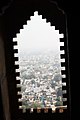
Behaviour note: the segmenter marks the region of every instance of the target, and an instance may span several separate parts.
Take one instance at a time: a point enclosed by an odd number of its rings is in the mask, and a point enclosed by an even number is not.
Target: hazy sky
[[[46,19],[42,19],[42,15],[38,15],[38,12],[34,12],[34,16],[31,16],[31,20],[27,21],[27,24],[22,27],[25,29],[20,29],[20,33],[18,34],[17,34],[18,50],[19,53],[27,51],[31,51],[35,50],[37,51],[43,49],[41,50],[46,49],[50,49],[54,51],[59,51],[60,49],[60,45],[59,38],[64,36],[62,35],[64,34],[59,34],[59,30],[55,30],[55,27],[54,26],[50,26],[50,22],[48,22],[47,24]]]

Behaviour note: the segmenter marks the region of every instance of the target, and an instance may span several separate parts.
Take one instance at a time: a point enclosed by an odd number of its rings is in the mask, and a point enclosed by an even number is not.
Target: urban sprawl
[[[20,70],[21,91],[22,95],[22,106],[26,108],[39,108],[37,107],[43,108],[47,108],[45,107],[51,108],[55,106],[61,106],[63,105],[62,96],[62,83],[61,68],[59,54],[54,55],[54,54],[50,52],[45,52],[47,53],[37,54],[31,54],[21,58],[19,62]]]

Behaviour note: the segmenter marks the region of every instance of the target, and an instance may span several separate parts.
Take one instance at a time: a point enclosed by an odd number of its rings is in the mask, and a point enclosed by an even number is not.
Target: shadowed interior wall
[[[51,22],[52,24],[50,25],[54,26],[54,25],[56,26],[56,30],[59,29],[60,31],[60,33],[64,33],[65,35],[64,39],[60,41],[65,41],[65,47],[66,45],[67,44],[66,35],[66,30],[65,17],[61,11],[57,9],[55,5],[47,2],[44,2],[41,0],[37,4],[37,0],[29,0],[25,1],[27,0],[19,1],[21,0],[15,0],[11,5],[4,13],[4,14],[2,17],[2,23],[4,24],[0,25],[3,27],[4,25],[4,32],[1,29],[1,26],[0,29],[1,31],[0,32],[4,33],[4,39],[2,40],[0,37],[0,74],[1,86],[3,102],[5,116],[6,120],[20,120],[20,119],[25,120],[29,120],[33,119],[38,120],[50,119],[59,120],[69,120],[70,114],[69,115],[70,110],[69,101],[67,102],[68,104],[68,108],[64,114],[58,114],[58,111],[56,114],[52,114],[50,110],[49,117],[46,113],[46,115],[43,114],[43,110],[41,114],[36,114],[36,110],[34,113],[35,114],[31,114],[27,111],[26,113],[22,114],[22,110],[17,108],[20,106],[18,105],[23,105],[17,100],[22,96],[18,95],[17,96],[17,92],[21,90],[15,86],[17,85],[15,84],[19,84],[17,80],[15,79],[17,75],[20,75],[17,73],[15,73],[15,69],[19,67],[17,66],[16,65],[15,67],[14,62],[18,60],[16,56],[14,59],[14,53],[17,53],[17,50],[13,51],[13,44],[12,39],[15,38],[17,33],[19,33],[19,29],[23,29],[23,25],[25,25],[27,20],[30,20],[30,16],[32,16],[34,11],[36,10],[39,11],[40,14],[43,15],[43,19],[46,18],[47,20],[47,22]],[[68,87],[64,87],[63,90],[68,90],[67,94],[68,92],[69,93]],[[4,76],[7,75],[7,79],[5,76],[5,79],[2,80],[3,75]],[[69,100],[69,96],[66,94],[64,97],[68,96],[68,100]],[[66,47],[65,48],[65,52],[67,52],[67,47]],[[4,46],[5,44],[5,53],[3,45]],[[67,69],[67,62],[66,63],[65,65]],[[67,76],[67,83],[69,82]],[[65,56],[62,55],[62,58],[64,58]],[[9,113],[9,107],[10,109],[10,116]],[[67,54],[66,56],[66,61],[67,61]],[[66,69],[68,75],[68,68],[67,70]],[[64,78],[63,83],[65,80]],[[48,0],[43,0],[46,1]],[[4,42],[2,41],[4,40]],[[4,43],[4,45],[2,44]],[[63,49],[62,47],[61,49]],[[6,66],[6,68],[4,67]],[[9,94],[9,98],[8,96]],[[6,65],[5,64],[6,62]],[[10,118],[11,116],[11,119]]]
[[[4,116],[5,120],[10,120],[9,106],[8,92],[7,83],[6,72],[5,65],[5,61],[4,50],[4,46],[1,36],[0,37],[0,83],[1,87],[2,99],[3,108]]]

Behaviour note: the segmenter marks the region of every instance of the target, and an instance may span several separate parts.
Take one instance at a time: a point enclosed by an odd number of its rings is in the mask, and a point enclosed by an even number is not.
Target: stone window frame
[[[13,45],[17,45],[17,41],[13,43],[12,39],[14,38],[21,28],[22,29],[23,29],[23,25],[25,25],[27,20],[30,20],[30,16],[33,16],[35,10],[37,10],[42,16],[42,17],[47,19],[47,22],[51,22],[51,25],[56,27],[56,30],[60,30],[60,33],[64,33],[64,38],[60,39],[61,42],[65,41],[64,44],[66,46],[59,48],[62,50],[66,49],[65,50],[65,54],[63,55],[62,53],[61,58],[65,58],[65,63],[61,63],[61,66],[65,66],[66,67],[66,71],[61,70],[62,74],[66,73],[66,79],[62,79],[62,82],[66,82],[67,86],[63,86],[62,88],[63,90],[67,90],[67,94],[64,94],[62,98],[67,97],[67,102],[64,102],[64,105],[67,104],[67,110],[64,110],[63,115],[59,115],[59,110],[57,108],[56,113],[52,114],[50,109],[49,113],[48,111],[48,115],[50,112],[50,114],[54,119],[62,117],[61,119],[65,118],[65,120],[69,119],[70,117],[70,91],[69,87],[70,83],[69,69],[68,46],[67,36],[66,21],[66,16],[64,12],[64,11],[59,8],[58,8],[57,4],[53,3],[43,2],[38,2],[35,0],[34,2],[28,1],[27,3],[25,2],[21,2],[17,1],[13,2],[1,17],[0,21],[1,25],[0,34],[0,44],[1,42],[0,53],[1,55],[0,62],[2,66],[0,66],[1,76],[2,74],[3,80],[1,77],[1,86],[3,102],[4,111],[6,120],[26,120],[27,116],[29,118],[27,119],[32,119],[34,115],[36,115],[36,111],[32,114],[31,115],[27,109],[26,113],[22,113],[22,111],[23,110],[19,109],[19,105],[21,105],[21,103],[17,100],[22,96],[17,94],[17,92],[21,90],[15,86],[20,83],[20,81],[16,81],[16,76],[20,75],[18,74],[20,73],[15,73],[15,69],[19,68],[19,66],[18,65],[14,65],[14,62],[19,59],[16,57],[14,57],[14,53],[16,53],[18,52],[16,48],[16,50],[13,50]],[[44,114],[43,116],[44,111],[42,110],[43,111],[39,114],[42,114],[44,119]],[[50,11],[53,11],[53,14],[49,15]],[[23,11],[24,15],[19,13]],[[27,11],[26,16],[25,14],[25,10]],[[14,21],[14,27],[13,25],[12,21],[13,23]],[[40,116],[38,115],[36,116],[38,117]],[[48,10],[49,7],[49,12]],[[54,18],[54,23],[53,21]],[[45,10],[44,8],[45,6]],[[22,18],[23,16],[23,20]],[[62,23],[61,21],[62,19]],[[35,116],[34,118],[36,118]],[[67,79],[67,82],[66,80]]]

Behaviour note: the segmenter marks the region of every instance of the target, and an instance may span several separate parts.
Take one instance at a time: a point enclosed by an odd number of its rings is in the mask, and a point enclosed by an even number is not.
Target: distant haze
[[[47,51],[47,50],[49,51],[58,52],[60,51],[60,47],[59,43],[60,45],[59,39],[60,35],[58,30],[57,29],[56,31],[54,26],[50,26],[50,22],[48,23],[47,24],[46,19],[42,19],[41,17],[43,16],[37,14],[39,13],[35,12],[34,12],[34,16],[31,16],[31,20],[27,21],[27,25],[24,25],[24,28],[20,30],[20,34],[17,34],[18,48],[19,55],[20,54],[27,54],[33,52],[34,52]]]

